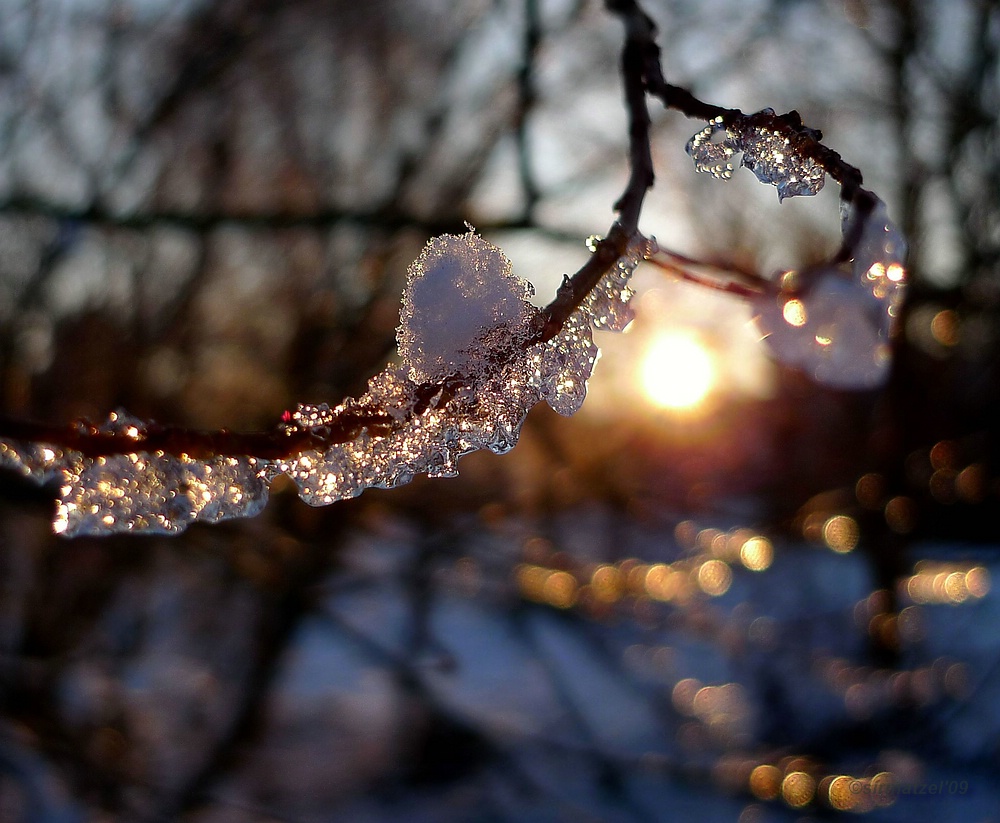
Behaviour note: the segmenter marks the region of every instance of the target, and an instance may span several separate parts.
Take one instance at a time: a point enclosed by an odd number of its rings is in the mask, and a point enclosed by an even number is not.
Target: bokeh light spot
[[[576,602],[577,584],[575,578],[567,572],[557,571],[548,575],[543,586],[543,593],[545,601],[558,608],[568,608]]]
[[[857,522],[851,517],[844,515],[835,515],[825,521],[822,532],[824,542],[830,548],[839,553],[846,553],[851,551],[856,547],[859,537],[859,528]]]
[[[794,771],[785,776],[781,788],[782,797],[788,805],[794,808],[803,808],[812,801],[815,790],[815,779],[808,774],[800,771]]]
[[[702,688],[702,683],[694,678],[684,678],[676,683],[672,692],[672,701],[677,711],[684,715],[693,716],[695,712],[694,709],[694,702],[695,698]]]
[[[973,463],[963,469],[955,478],[955,492],[960,499],[968,503],[980,503],[986,495],[987,478],[984,466],[979,463]]]
[[[769,568],[773,559],[773,548],[771,543],[767,538],[760,536],[754,536],[744,542],[740,549],[740,560],[745,567],[752,571],[763,571]]]
[[[698,584],[702,591],[711,596],[719,596],[728,591],[732,581],[732,572],[728,564],[716,559],[711,559],[702,564],[698,571]]]
[[[827,791],[827,798],[831,807],[839,811],[846,811],[851,810],[854,806],[857,792],[852,791],[853,778],[847,775],[840,775],[835,777],[830,782]]]
[[[645,589],[649,596],[654,599],[666,602],[675,597],[680,591],[684,578],[683,574],[672,569],[664,564],[655,564],[650,566],[645,576]]]
[[[916,525],[917,511],[915,503],[909,498],[904,496],[893,497],[885,506],[885,519],[891,530],[899,534],[906,534],[912,531]]]
[[[890,806],[895,802],[896,792],[895,782],[891,772],[883,771],[872,777],[869,783],[869,793],[875,804],[884,807]]]
[[[867,473],[858,480],[855,487],[855,494],[858,501],[864,508],[871,510],[878,510],[884,502],[885,484],[885,479],[880,473]]]
[[[754,768],[750,776],[749,783],[751,792],[760,800],[773,800],[777,798],[781,790],[782,773],[775,765],[762,764]]]
[[[804,303],[798,299],[791,299],[784,303],[782,310],[782,314],[785,321],[790,325],[796,327],[801,327],[806,324],[808,317]]]
[[[960,326],[958,316],[953,310],[945,309],[936,313],[932,319],[930,326],[932,335],[937,342],[946,347],[953,347],[959,343]]]
[[[954,468],[957,460],[957,446],[953,441],[945,440],[941,440],[932,447],[929,453],[929,458],[932,468],[937,470]]]
[[[985,567],[977,566],[969,570],[965,576],[965,585],[968,592],[975,598],[983,598],[989,593],[991,586],[989,571]]]
[[[619,599],[623,592],[623,585],[622,576],[618,569],[609,565],[601,565],[593,572],[591,580],[591,587],[598,600],[610,603]]]

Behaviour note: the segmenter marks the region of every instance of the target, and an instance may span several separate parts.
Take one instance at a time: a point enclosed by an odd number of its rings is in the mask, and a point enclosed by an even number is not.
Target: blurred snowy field
[[[898,667],[880,670],[867,660],[868,617],[876,613],[867,558],[774,539],[771,567],[755,572],[733,563],[728,587],[714,596],[698,590],[671,603],[620,591],[596,606],[579,599],[560,608],[524,595],[524,563],[547,559],[564,569],[628,569],[678,562],[686,552],[672,530],[617,525],[616,558],[607,557],[607,510],[576,510],[551,523],[542,539],[536,522],[474,518],[429,537],[404,517],[383,513],[349,534],[334,568],[309,586],[309,600],[263,682],[258,664],[266,587],[231,572],[244,561],[167,541],[142,542],[154,559],[120,578],[96,619],[59,663],[4,654],[8,694],[29,691],[33,679],[51,698],[53,725],[72,734],[50,740],[13,720],[23,707],[6,704],[0,747],[0,821],[150,820],[235,821],[635,821],[688,820],[760,822],[827,818],[838,813],[831,777],[851,776],[858,810],[874,821],[997,820],[1000,792],[996,763],[1000,721],[1000,599],[987,582],[1000,574],[995,548],[915,543],[910,558],[975,569],[976,593],[947,604],[909,604]],[[36,572],[6,544],[3,628],[9,651],[26,606],[13,593]],[[103,544],[59,547],[69,560],[100,566]],[[259,696],[251,723],[239,725],[249,690]],[[808,790],[800,806],[787,774],[802,774]],[[72,739],[89,748],[80,759],[60,750]],[[195,530],[207,545],[217,540],[211,530]],[[81,758],[102,778],[81,775]]]

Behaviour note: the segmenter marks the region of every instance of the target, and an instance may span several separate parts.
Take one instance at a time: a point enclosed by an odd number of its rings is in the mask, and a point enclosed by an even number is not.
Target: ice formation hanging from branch
[[[268,431],[255,433],[201,432],[139,420],[118,410],[101,423],[82,421],[63,427],[0,419],[0,467],[58,488],[54,530],[66,535],[124,532],[177,533],[196,520],[212,522],[259,513],[267,499],[270,482],[283,473],[294,480],[304,501],[318,506],[356,495],[368,487],[395,488],[422,473],[435,477],[454,476],[459,457],[482,448],[501,454],[514,447],[527,412],[541,400],[565,416],[580,409],[597,355],[593,329],[623,330],[631,318],[629,277],[652,248],[637,230],[643,201],[653,182],[648,98],[708,124],[688,144],[697,169],[728,179],[736,153],[761,181],[776,186],[780,198],[817,193],[829,174],[841,187],[843,243],[830,262],[748,290],[769,345],[778,357],[835,387],[873,387],[885,378],[904,282],[904,242],[876,196],[862,187],[862,174],[821,143],[821,134],[804,126],[795,111],[779,116],[769,109],[751,115],[705,103],[663,79],[653,21],[631,0],[608,0],[607,7],[624,21],[626,35],[621,66],[629,124],[629,180],[615,208],[619,217],[605,238],[590,241],[591,256],[580,270],[564,280],[553,301],[541,311],[529,305],[530,285],[514,275],[504,253],[471,231],[432,239],[409,270],[397,338],[401,360],[370,380],[366,394],[336,405],[299,405]]]
[[[274,458],[245,454],[194,455],[147,448],[158,430],[120,410],[98,426],[80,422],[78,434],[93,447],[104,445],[104,454],[87,454],[65,446],[0,440],[0,463],[42,483],[54,480],[60,487],[54,529],[65,536],[119,532],[177,533],[196,520],[212,522],[257,514],[267,501],[269,483],[282,473],[293,479],[306,503],[320,506],[357,495],[367,488],[394,488],[423,473],[433,477],[454,476],[460,456],[485,448],[500,455],[514,447],[527,412],[542,399],[560,414],[571,415],[581,407],[598,351],[592,339],[592,328],[623,329],[630,319],[628,278],[649,247],[643,237],[635,235],[622,255],[551,336],[546,333],[545,315],[529,305],[530,285],[514,275],[503,252],[471,231],[463,235],[446,235],[432,239],[410,268],[398,334],[401,361],[371,379],[367,393],[333,408],[326,405],[301,405],[284,415],[280,431],[292,442],[310,444]],[[370,421],[349,437],[340,438],[345,418]]]
[[[886,383],[892,363],[892,342],[899,330],[901,310],[906,288],[905,239],[886,214],[885,205],[876,199],[876,207],[866,214],[847,208],[843,221],[844,243],[856,234],[857,238],[850,260],[836,259],[798,271],[785,271],[773,280],[753,271],[737,271],[722,265],[706,263],[660,247],[649,259],[658,267],[688,282],[731,294],[751,304],[756,325],[773,357],[783,364],[803,372],[819,384],[842,390],[871,390]]]
[[[768,123],[754,122],[775,118],[774,109],[766,109],[754,116],[741,118],[727,126],[723,115],[716,116],[710,123],[691,138],[686,148],[695,163],[696,171],[710,174],[720,179],[730,179],[734,170],[732,161],[736,153],[743,152],[741,166],[751,169],[761,183],[775,185],[779,201],[791,196],[818,194],[825,182],[826,171],[814,158],[797,150],[792,141],[817,138],[817,133],[804,127],[799,134],[779,129]]]
[[[760,289],[752,295],[755,320],[774,357],[805,372],[817,382],[839,389],[872,389],[884,383],[891,365],[891,341],[896,336],[905,288],[906,240],[889,218],[884,202],[855,184],[843,190],[842,248],[833,260],[805,270],[784,272],[775,284],[762,280]],[[735,154],[742,152],[742,166],[751,169],[761,183],[775,185],[780,200],[799,195],[816,195],[823,187],[827,171],[808,150],[822,135],[802,125],[795,112],[780,118],[770,108],[753,115],[728,119],[719,114],[689,140],[686,148],[698,171],[725,180],[731,179]]]
[[[888,217],[883,202],[877,201],[876,206],[864,216],[848,209],[844,219],[845,237],[856,229],[859,236],[851,260],[825,264],[799,272],[787,272],[779,280],[776,288],[769,288],[753,301],[757,324],[774,356],[786,364],[801,370],[818,382],[838,389],[871,389],[882,385],[888,377],[892,360],[891,341],[897,334],[906,278],[904,264],[906,245],[901,234]]]

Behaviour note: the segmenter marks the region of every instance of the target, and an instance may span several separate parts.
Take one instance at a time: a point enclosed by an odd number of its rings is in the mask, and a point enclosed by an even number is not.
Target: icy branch
[[[211,522],[257,514],[267,501],[269,483],[282,473],[292,478],[306,503],[320,506],[357,495],[369,487],[393,488],[425,473],[433,477],[453,476],[459,457],[482,448],[502,454],[515,446],[526,413],[542,399],[560,414],[571,415],[581,407],[597,354],[592,328],[621,329],[630,321],[628,278],[649,247],[637,235],[597,283],[578,302],[571,280],[549,310],[538,313],[526,301],[531,286],[512,274],[511,264],[499,249],[471,232],[432,239],[410,269],[398,335],[402,362],[371,378],[367,394],[334,407],[301,405],[286,414],[275,432],[256,435],[207,434],[159,428],[117,410],[102,424],[79,423],[66,431],[20,424],[19,432],[42,434],[41,443],[6,437],[0,439],[0,464],[42,483],[56,482],[59,494],[54,529],[66,535],[130,532],[177,533],[196,520]],[[240,454],[221,451],[235,445],[250,447]]]

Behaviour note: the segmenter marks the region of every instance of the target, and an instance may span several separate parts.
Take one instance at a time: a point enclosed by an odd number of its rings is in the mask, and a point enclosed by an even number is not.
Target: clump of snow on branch
[[[369,487],[390,488],[409,482],[418,473],[440,478],[456,474],[459,457],[482,448],[500,454],[514,447],[527,412],[542,399],[560,414],[574,414],[582,404],[598,352],[592,336],[593,328],[620,330],[631,320],[629,276],[648,252],[648,243],[640,236],[568,318],[554,338],[535,344],[538,314],[527,301],[532,287],[512,273],[511,264],[499,249],[472,232],[433,238],[410,269],[398,335],[401,360],[370,380],[367,393],[333,408],[324,405],[300,405],[284,417],[286,429],[312,433],[321,444],[344,409],[387,414],[392,423],[364,428],[348,442],[318,446],[276,461],[248,455],[218,455],[204,459],[142,450],[145,423],[119,410],[100,425],[85,424],[92,433],[134,438],[135,452],[90,457],[67,448],[0,439],[0,464],[42,483],[54,481],[59,485],[55,530],[68,536],[120,532],[177,533],[196,520],[211,522],[257,514],[267,501],[269,483],[282,473],[294,479],[305,502],[320,506],[357,495]]]
[[[464,235],[443,235],[431,240],[409,268],[397,336],[399,353],[408,367],[410,379],[418,383],[442,380],[453,375],[479,372],[484,364],[478,361],[487,353],[526,339],[534,309],[528,301],[534,292],[531,285],[513,274],[511,263],[497,247],[470,231]]]
[[[295,480],[306,503],[322,505],[355,495],[370,487],[391,488],[410,481],[417,473],[439,478],[456,474],[458,458],[484,448],[501,455],[515,446],[527,412],[542,399],[560,414],[571,415],[581,407],[598,352],[592,337],[592,327],[619,328],[627,312],[627,279],[646,252],[646,242],[640,238],[565,323],[561,331],[549,341],[528,346],[521,345],[532,335],[535,313],[526,302],[531,286],[512,275],[510,263],[500,250],[471,232],[460,236],[448,235],[433,239],[410,269],[399,332],[401,362],[371,379],[368,392],[356,401],[359,406],[388,409],[400,422],[387,433],[376,436],[365,433],[360,438],[319,451],[307,451],[277,466]],[[444,381],[426,409],[415,412],[422,381]],[[296,414],[323,424],[323,409],[301,406]],[[450,385],[447,378],[460,374],[463,379]],[[482,305],[474,296],[483,292]],[[495,275],[499,283],[485,281]]]

